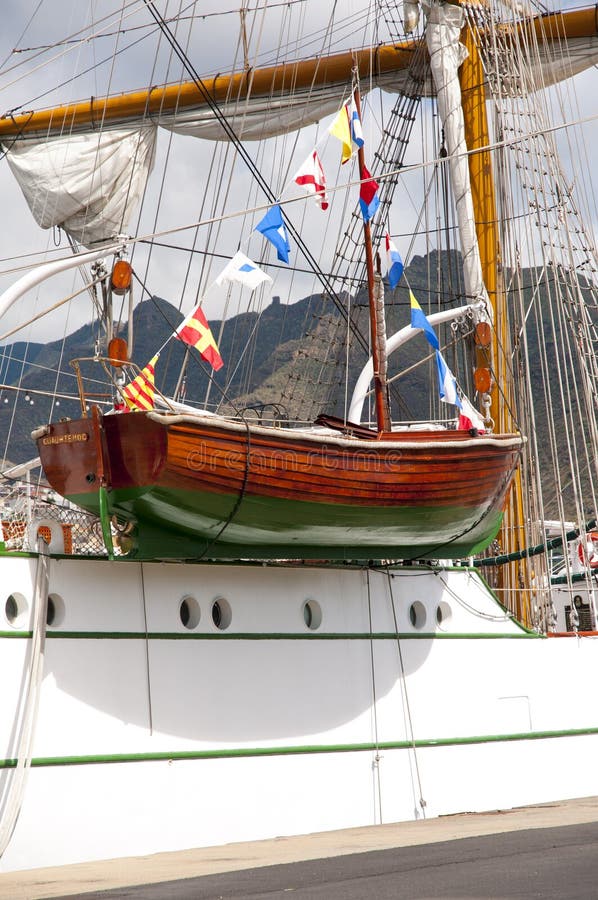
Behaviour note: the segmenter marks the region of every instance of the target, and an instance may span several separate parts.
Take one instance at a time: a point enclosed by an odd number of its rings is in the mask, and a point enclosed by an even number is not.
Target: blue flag
[[[276,204],[271,207],[263,218],[256,226],[256,230],[263,234],[277,249],[277,259],[288,264],[289,258],[290,245],[282,216],[280,205]]]
[[[462,404],[458,395],[456,381],[453,374],[447,365],[440,351],[436,349],[436,359],[440,399],[447,403],[454,404],[461,410]]]
[[[438,338],[433,328],[410,289],[411,321],[411,327],[417,329],[422,329],[428,341],[435,350],[439,351],[439,343]]]
[[[404,269],[403,261],[396,247],[390,238],[390,234],[386,233],[386,249],[388,265],[387,275],[391,289],[396,288],[402,276]]]

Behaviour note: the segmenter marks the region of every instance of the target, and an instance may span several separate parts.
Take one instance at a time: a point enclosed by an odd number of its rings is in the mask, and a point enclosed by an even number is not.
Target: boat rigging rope
[[[386,570],[394,627],[396,638],[401,677],[400,681],[404,704],[404,710],[406,715],[409,734],[409,739],[413,755],[413,759],[417,784],[417,788],[419,795],[418,801],[424,819],[426,818],[425,809],[427,804],[423,794],[418,762],[416,745],[413,730],[413,725],[407,688],[405,669],[402,651],[401,640],[399,633],[396,609],[393,591],[392,577],[388,564]]]
[[[145,5],[199,91],[229,140],[233,145],[262,190],[269,203],[277,203],[277,198],[244,145],[237,135],[225,114],[206,86],[176,38],[166,24],[164,19],[155,6],[153,0],[144,0]],[[320,268],[318,262],[291,221],[285,218],[285,222],[287,229],[304,255],[324,289],[326,296],[330,297],[344,319],[348,319],[345,306],[328,277]],[[364,350],[367,351],[367,342],[358,330],[353,327],[354,336]]]
[[[153,719],[152,704],[151,681],[149,643],[148,621],[146,595],[144,572],[144,565],[141,561],[140,566],[141,589],[142,597],[144,628],[145,644],[146,677],[148,700],[148,715],[149,735],[153,736]]]
[[[15,730],[19,731],[16,746],[16,757],[14,769],[7,771],[6,794],[0,800],[0,856],[1,858],[10,841],[18,820],[24,798],[27,776],[31,763],[33,742],[35,733],[43,673],[47,615],[49,576],[49,563],[48,546],[42,536],[37,537],[37,561],[32,604],[33,627],[30,648],[30,658],[21,708],[17,710]]]
[[[242,485],[235,502],[229,514],[220,527],[216,535],[209,540],[201,554],[195,558],[198,560],[204,559],[211,548],[219,539],[236,515],[244,498],[248,482],[250,472],[251,452],[251,432],[249,424],[246,420],[244,414],[242,414],[242,423],[245,427],[246,433],[246,441],[245,464]]]
[[[372,766],[377,790],[380,824],[383,824],[382,803],[382,796],[380,776],[380,762],[381,758],[379,748],[378,714],[376,686],[372,616],[370,573],[370,568],[366,568],[366,577],[368,613],[369,633],[371,677],[372,685],[372,709],[375,747],[375,754]]]

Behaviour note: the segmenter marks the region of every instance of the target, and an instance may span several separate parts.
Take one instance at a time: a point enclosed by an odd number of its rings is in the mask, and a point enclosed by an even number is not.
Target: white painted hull
[[[43,680],[29,775],[16,828],[0,865],[3,871],[162,851],[477,810],[500,808],[598,793],[598,775],[588,762],[598,753],[598,717],[589,698],[598,677],[598,638],[542,638],[527,634],[504,613],[476,574],[466,569],[396,570],[390,582],[385,572],[369,572],[362,570],[251,565],[225,566],[69,560],[51,560],[49,589],[62,620],[47,630]],[[31,640],[6,620],[4,599],[0,607],[0,761],[13,760],[23,678],[29,664]],[[19,594],[31,603],[36,558],[0,558],[4,595]],[[178,610],[184,596],[196,599],[202,614],[194,630],[183,626]],[[225,631],[212,622],[212,603],[219,598],[229,602],[233,620]],[[306,626],[302,607],[309,598],[321,605],[322,623],[315,631]],[[408,610],[415,601],[426,611],[426,624],[412,624]],[[15,770],[1,763],[0,788],[5,797]],[[438,626],[435,612],[441,602],[451,616]]]

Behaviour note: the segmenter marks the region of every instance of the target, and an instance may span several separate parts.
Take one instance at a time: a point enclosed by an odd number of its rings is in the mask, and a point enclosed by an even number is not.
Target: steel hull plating
[[[190,565],[52,559],[49,590],[57,614],[48,634],[30,770],[15,831],[1,864],[5,871],[165,850],[525,804],[598,792],[598,777],[591,766],[571,765],[571,759],[590,759],[598,750],[598,720],[582,692],[570,692],[569,683],[592,685],[598,676],[596,637],[545,639],[524,631],[503,612],[476,573],[463,569],[399,569],[388,572],[346,567]],[[31,638],[27,616],[11,625],[2,606],[0,673],[2,679],[0,781],[3,793],[11,787],[23,700],[21,687],[30,665]],[[31,608],[36,557],[0,558],[5,589]],[[220,604],[219,627],[214,620],[214,603]]]

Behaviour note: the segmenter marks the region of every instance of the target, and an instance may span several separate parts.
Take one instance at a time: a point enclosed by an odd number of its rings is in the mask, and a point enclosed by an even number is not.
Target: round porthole
[[[303,606],[303,616],[305,624],[310,630],[315,630],[320,627],[322,620],[322,612],[320,604],[316,601],[311,599],[305,602]]]
[[[179,612],[180,620],[184,627],[190,630],[195,629],[199,623],[201,614],[200,608],[199,604],[195,598],[191,596],[185,596],[181,601],[179,608]]]
[[[452,610],[448,603],[441,601],[438,605],[436,611],[436,619],[438,626],[446,626],[450,621],[452,617]]]
[[[426,610],[423,604],[419,601],[415,601],[409,608],[409,618],[412,626],[417,629],[421,629],[425,626],[426,620]]]
[[[26,598],[21,593],[13,592],[7,598],[5,604],[5,614],[8,624],[14,628],[21,628],[26,626],[28,610]]]
[[[53,627],[59,626],[63,622],[65,615],[65,605],[63,599],[57,594],[52,594],[48,595],[46,621],[48,626]]]
[[[220,630],[225,630],[230,626],[232,619],[232,610],[230,605],[226,599],[222,598],[218,598],[212,605],[212,619],[215,626]]]

